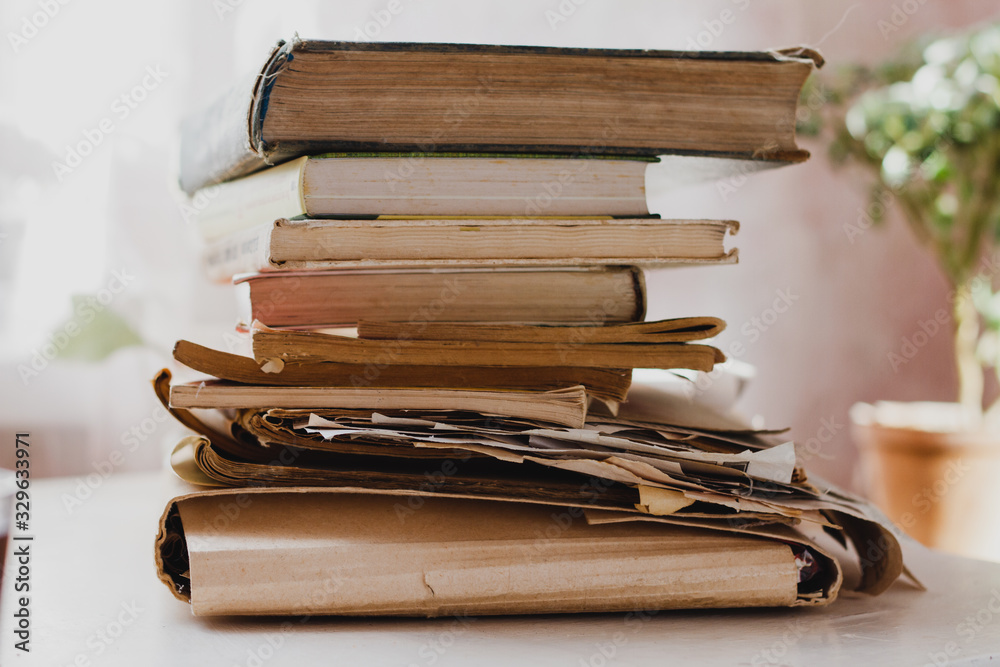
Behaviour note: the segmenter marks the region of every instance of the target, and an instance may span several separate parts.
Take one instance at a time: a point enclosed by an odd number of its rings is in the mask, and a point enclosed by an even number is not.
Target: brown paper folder
[[[646,609],[769,606],[825,603],[834,597],[841,578],[836,564],[819,550],[812,551],[824,567],[811,584],[801,584],[793,546],[796,542],[643,522],[588,524],[582,510],[532,504],[321,489],[255,489],[204,492],[174,499],[165,510],[155,551],[159,575],[179,599],[190,601],[194,615],[248,614],[447,615],[619,611]]]

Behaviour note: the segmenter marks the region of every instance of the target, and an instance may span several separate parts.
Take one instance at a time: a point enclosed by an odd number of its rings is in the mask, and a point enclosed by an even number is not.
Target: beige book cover
[[[835,597],[842,578],[837,562],[791,530],[786,540],[635,521],[588,523],[584,511],[536,504],[310,488],[278,489],[254,488],[201,492],[172,500],[164,513],[155,549],[159,578],[198,615],[245,614],[278,615],[326,614],[423,616],[616,611],[713,607],[790,606],[827,603]]]

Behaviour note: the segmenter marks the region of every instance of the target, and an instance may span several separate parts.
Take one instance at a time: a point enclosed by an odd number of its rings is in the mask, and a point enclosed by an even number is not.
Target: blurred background
[[[664,49],[757,50],[807,44],[822,51],[831,69],[850,63],[875,64],[921,33],[955,30],[989,20],[999,12],[992,3],[950,0],[805,3],[775,0],[717,0],[694,2],[615,0],[400,1],[404,9],[384,25],[375,20],[387,1],[210,0],[140,3],[121,1],[4,0],[0,8],[5,43],[0,51],[0,286],[0,425],[11,444],[16,431],[32,433],[32,475],[81,477],[105,470],[146,470],[160,467],[177,432],[154,399],[148,380],[168,362],[173,341],[185,337],[224,350],[237,313],[231,287],[207,284],[199,272],[197,236],[187,222],[175,187],[178,121],[260,65],[274,40],[293,36],[344,40],[457,42]],[[806,165],[672,191],[655,179],[650,184],[650,209],[664,217],[734,218],[741,221],[739,266],[655,271],[647,276],[650,318],[717,315],[730,322],[719,346],[743,343],[740,358],[758,369],[739,406],[768,427],[789,426],[796,442],[809,444],[809,468],[833,481],[859,490],[858,455],[849,433],[848,410],[857,400],[953,400],[956,387],[949,334],[928,336],[913,360],[894,365],[889,359],[946,302],[948,284],[891,207],[885,227],[852,234],[869,205],[869,184],[852,171],[832,168],[822,142],[801,138],[814,157]],[[13,467],[13,446],[0,447],[0,467]],[[790,305],[782,314],[773,309],[776,299]]]

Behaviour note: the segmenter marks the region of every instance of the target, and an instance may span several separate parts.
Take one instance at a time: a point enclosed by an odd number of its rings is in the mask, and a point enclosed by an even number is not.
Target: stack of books
[[[807,52],[703,53],[411,44],[361,44],[297,41],[279,44],[254,80],[187,122],[182,139],[181,184],[194,197],[210,275],[240,286],[251,353],[242,356],[179,340],[174,358],[210,379],[172,385],[166,370],[153,383],[171,414],[194,431],[174,451],[173,468],[186,481],[204,488],[168,503],[155,549],[159,576],[197,614],[478,614],[826,604],[835,598],[843,580],[840,546],[855,543],[862,591],[881,593],[903,570],[899,544],[862,501],[808,478],[797,462],[793,443],[655,387],[630,385],[633,368],[709,371],[725,357],[705,341],[723,331],[723,320],[703,316],[646,322],[643,267],[737,262],[725,240],[738,229],[733,221],[660,219],[646,208],[644,177],[657,155],[687,156],[691,171],[719,173],[740,164],[776,166],[806,159],[793,140],[796,97],[819,57]]]

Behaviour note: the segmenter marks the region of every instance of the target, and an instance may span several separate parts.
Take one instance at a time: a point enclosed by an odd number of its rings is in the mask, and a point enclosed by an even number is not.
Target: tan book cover
[[[236,274],[284,270],[325,270],[355,268],[564,267],[631,265],[658,267],[693,264],[726,264],[738,262],[738,250],[725,248],[725,238],[738,232],[738,223],[730,220],[671,220],[656,218],[554,217],[382,218],[371,220],[307,219],[281,219],[226,235],[206,245],[204,259],[209,278],[227,281]]]
[[[177,597],[190,603],[194,615],[248,614],[269,615],[338,614],[420,616],[623,611],[653,609],[783,606],[827,603],[835,597],[842,578],[837,564],[803,538],[785,540],[639,522],[589,524],[581,511],[560,520],[559,510],[550,506],[452,498],[421,498],[419,509],[411,512],[404,496],[328,489],[269,489],[256,488],[205,492],[174,499],[165,510],[156,544],[158,575]],[[822,563],[801,586],[803,548]],[[217,520],[228,507],[225,521]]]
[[[715,318],[684,318],[659,322],[625,324],[606,327],[489,327],[434,325],[421,326],[363,323],[359,330],[360,338],[311,331],[275,330],[256,324],[252,331],[253,356],[262,367],[270,363],[278,373],[284,364],[327,363],[511,367],[564,366],[598,368],[677,368],[708,371],[726,358],[716,347],[688,342],[712,337],[723,329],[725,323]]]

